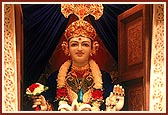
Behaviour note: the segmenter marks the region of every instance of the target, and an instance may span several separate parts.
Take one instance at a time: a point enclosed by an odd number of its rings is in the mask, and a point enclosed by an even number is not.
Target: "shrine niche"
[[[133,97],[130,99],[128,99],[129,106],[124,110],[127,111],[149,111],[165,112],[166,106],[165,108],[166,102],[166,93],[165,95],[166,90],[165,86],[166,86],[166,67],[165,61],[166,63],[165,54],[165,41],[166,43],[165,34],[165,4],[152,4],[152,9],[151,7],[152,12],[151,17],[145,14],[148,18],[152,18],[150,24],[151,23],[150,28],[146,29],[146,33],[151,33],[151,36],[146,36],[152,39],[147,39],[143,34],[145,30],[143,30],[143,26],[147,23],[143,24],[142,12],[140,11],[135,15],[140,18],[133,21],[128,18],[120,22],[127,25],[125,26],[126,30],[123,38],[128,38],[122,45],[128,45],[124,48],[121,50],[124,51],[125,57],[120,57],[124,60],[120,66],[121,70],[119,81],[126,84],[128,96],[126,97]],[[21,99],[21,94],[23,82],[23,78],[22,71],[23,67],[19,67],[24,63],[18,61],[23,59],[23,55],[19,54],[23,50],[22,47],[17,48],[20,43],[18,41],[24,40],[20,38],[15,34],[24,34],[19,31],[18,27],[16,23],[20,23],[22,22],[17,22],[18,18],[16,19],[17,15],[16,15],[19,11],[16,10],[16,4],[10,3],[12,4],[3,4],[2,17],[3,22],[2,23],[3,27],[2,36],[2,93],[2,112],[6,113],[11,112],[17,112],[21,111],[22,100]],[[151,46],[151,51],[149,51],[146,48]],[[144,48],[146,52],[144,54]],[[121,66],[122,64],[127,66]],[[138,83],[136,85],[132,83]],[[144,65],[144,63],[149,65]],[[147,78],[143,79],[147,76]],[[123,56],[123,54],[120,55]]]

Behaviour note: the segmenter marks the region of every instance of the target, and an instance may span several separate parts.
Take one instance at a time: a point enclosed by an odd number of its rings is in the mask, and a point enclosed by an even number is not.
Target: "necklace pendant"
[[[78,93],[78,102],[83,102],[83,91],[81,87]]]

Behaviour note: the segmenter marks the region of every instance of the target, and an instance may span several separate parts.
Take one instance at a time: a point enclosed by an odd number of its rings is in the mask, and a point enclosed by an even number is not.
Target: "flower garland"
[[[94,60],[90,60],[89,63],[90,67],[93,77],[95,85],[93,87],[96,89],[102,89],[102,75],[100,70],[98,66]]]
[[[89,60],[89,63],[92,74],[94,80],[94,84],[93,89],[91,96],[92,97],[91,100],[94,101],[101,101],[103,99],[102,82],[102,75],[100,70],[98,66],[94,60]],[[67,93],[65,77],[66,77],[68,71],[71,64],[71,60],[67,60],[60,68],[58,75],[57,82],[57,89],[56,96],[57,100],[66,100],[66,102],[68,97],[67,96],[68,93]]]
[[[65,87],[65,78],[67,74],[69,68],[71,64],[71,60],[68,60],[60,67],[57,80],[57,88],[60,88]]]

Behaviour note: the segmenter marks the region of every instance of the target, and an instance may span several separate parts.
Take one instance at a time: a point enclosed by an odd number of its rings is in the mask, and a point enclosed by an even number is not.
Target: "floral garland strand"
[[[65,86],[65,77],[71,64],[71,60],[67,60],[64,64],[63,63],[59,70],[57,81],[57,87],[56,96],[56,100],[67,101],[68,101],[68,96],[67,98],[68,93],[67,88]]]
[[[71,64],[71,60],[67,60],[60,68],[58,75],[57,84],[57,88],[60,88],[65,86],[65,78],[69,68]]]
[[[102,89],[102,75],[98,66],[95,62],[94,60],[90,60],[89,62],[91,71],[92,73],[95,85],[93,87],[96,89]]]
[[[103,101],[103,88],[102,83],[103,85],[102,79],[102,75],[100,70],[99,67],[94,60],[90,60],[89,62],[90,66],[94,81],[94,87],[93,85],[94,90],[92,92],[92,99],[91,97],[92,105],[93,107],[97,107],[96,108],[95,110],[99,111],[99,108]]]
[[[92,95],[91,101],[97,101],[102,102],[103,97],[102,82],[102,75],[100,70],[98,66],[94,60],[90,60],[89,63],[91,71],[93,76],[94,82],[93,90],[91,95]],[[67,91],[67,90],[65,86],[65,78],[71,64],[71,60],[67,60],[60,68],[58,75],[57,83],[57,87],[56,98],[58,100],[63,100],[67,101],[68,99],[67,94],[68,96]]]

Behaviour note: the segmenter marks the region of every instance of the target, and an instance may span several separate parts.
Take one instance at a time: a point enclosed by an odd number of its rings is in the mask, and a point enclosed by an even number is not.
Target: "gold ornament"
[[[65,34],[64,34],[67,40],[68,40],[73,37],[77,37],[81,36],[89,38],[92,40],[94,40],[96,36],[96,32],[92,25],[89,22],[85,21],[84,20],[85,17],[89,15],[92,15],[96,18],[94,19],[97,20],[103,15],[103,5],[101,4],[61,4],[61,11],[65,18],[69,18],[67,17],[71,14],[74,14],[80,19],[70,24],[65,31]]]
[[[83,20],[85,17],[89,15],[89,14],[94,16],[96,21],[97,20],[103,15],[103,9],[104,9],[102,4],[61,4],[61,11],[65,18],[69,18],[67,17],[71,14],[75,14],[79,19],[79,20]]]
[[[69,25],[67,29],[65,30],[65,34],[64,34],[67,40],[67,41],[71,38],[82,36],[82,37],[91,38],[89,39],[94,40],[96,36],[96,32],[94,28],[93,28],[91,24],[86,21],[82,20],[82,21],[80,20],[78,20]]]

